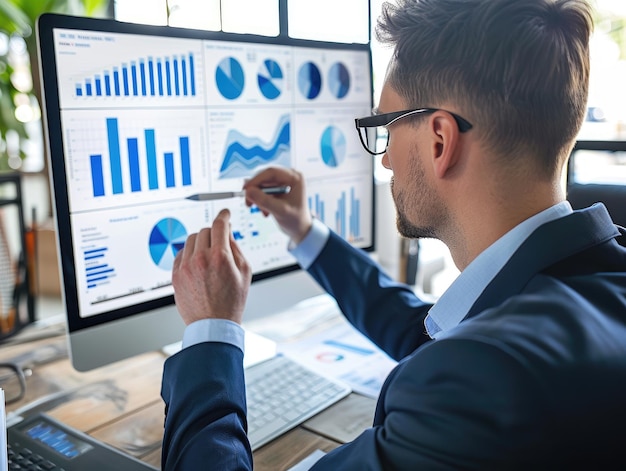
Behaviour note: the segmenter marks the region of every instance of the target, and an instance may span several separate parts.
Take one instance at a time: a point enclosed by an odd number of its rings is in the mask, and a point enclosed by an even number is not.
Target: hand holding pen
[[[258,173],[244,184],[243,189],[246,193],[246,202],[248,206],[255,205],[266,215],[272,215],[280,227],[291,239],[293,243],[298,244],[308,233],[312,225],[312,218],[306,197],[306,191],[304,177],[299,171],[290,168],[280,167],[270,167]],[[268,187],[289,187],[289,192],[281,195],[267,195],[264,189]]]

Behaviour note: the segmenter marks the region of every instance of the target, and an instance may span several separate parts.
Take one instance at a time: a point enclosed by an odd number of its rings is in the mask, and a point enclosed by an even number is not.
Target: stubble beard
[[[409,158],[411,163],[408,181],[413,183],[412,187],[401,191],[394,187],[394,177],[391,178],[391,190],[396,208],[396,223],[399,233],[403,236],[409,238],[438,238],[435,223],[443,219],[444,213],[443,208],[435,193],[428,184],[425,178],[425,172],[419,158],[412,152]],[[409,214],[413,215],[417,223],[412,223]]]

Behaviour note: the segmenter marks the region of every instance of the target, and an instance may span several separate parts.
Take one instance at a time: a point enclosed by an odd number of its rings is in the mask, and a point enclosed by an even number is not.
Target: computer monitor
[[[253,269],[253,282],[243,321],[279,310],[322,291],[297,265],[287,250],[288,240],[271,218],[264,218],[257,208],[246,208],[242,197],[202,203],[185,198],[200,192],[240,190],[245,179],[265,165],[280,165],[300,169],[308,182],[308,201],[313,214],[354,245],[365,250],[374,248],[374,198],[373,159],[362,150],[354,125],[354,118],[371,113],[372,100],[371,58],[369,45],[332,43],[131,24],[114,21],[45,14],[37,21],[44,113],[64,304],[66,311],[72,363],[77,370],[87,370],[181,340],[184,326],[175,308],[171,280],[173,260],[189,235],[209,225],[221,207],[231,210],[233,233]]]

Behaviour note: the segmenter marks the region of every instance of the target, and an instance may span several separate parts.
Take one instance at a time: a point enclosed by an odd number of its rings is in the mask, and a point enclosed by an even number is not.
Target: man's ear
[[[431,149],[431,154],[434,173],[437,178],[445,178],[458,163],[461,154],[459,151],[460,139],[458,126],[450,113],[443,111],[436,111],[430,118],[428,122],[429,129],[432,140]]]

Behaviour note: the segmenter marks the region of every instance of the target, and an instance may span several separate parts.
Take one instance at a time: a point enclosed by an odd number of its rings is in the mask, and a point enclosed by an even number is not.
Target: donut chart
[[[187,232],[183,224],[175,218],[164,218],[157,223],[153,228],[150,234],[149,241],[149,249],[150,255],[155,265],[164,270],[171,271],[177,253],[183,248],[187,237]]]

